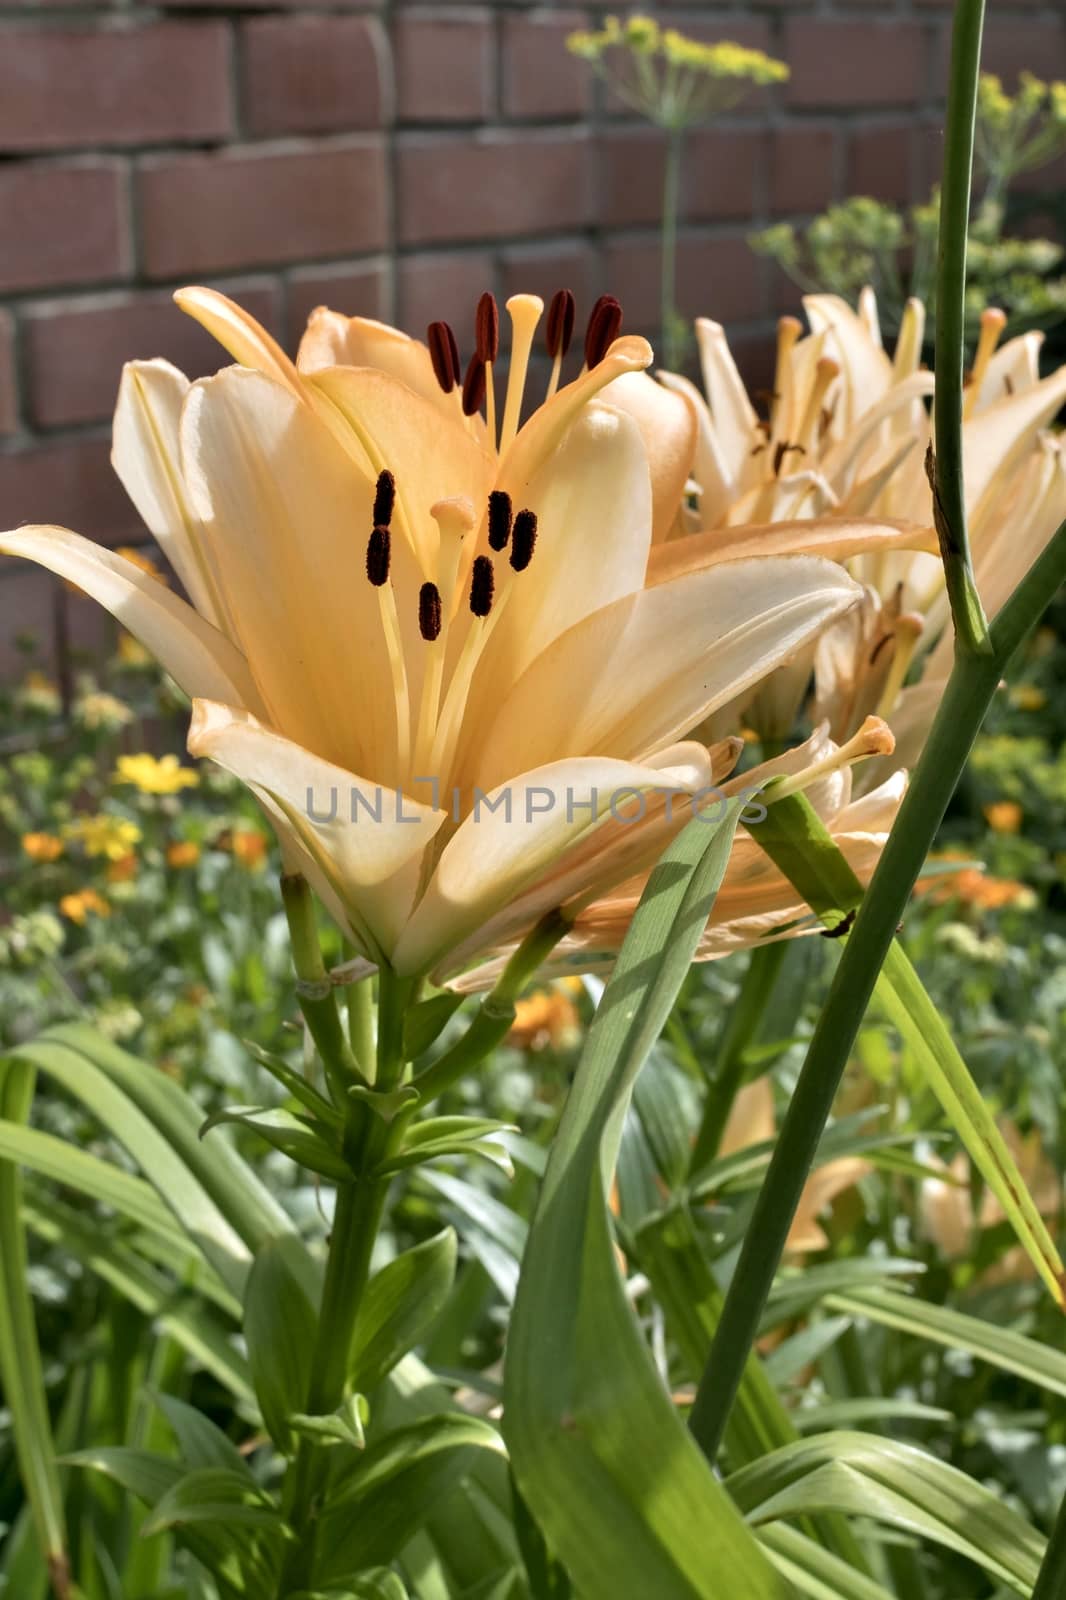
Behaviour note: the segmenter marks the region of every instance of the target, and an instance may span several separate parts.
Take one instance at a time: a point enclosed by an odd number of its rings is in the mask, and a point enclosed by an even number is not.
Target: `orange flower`
[[[104,918],[110,915],[110,907],[107,901],[94,890],[89,888],[66,895],[60,899],[59,908],[62,915],[79,925],[84,925],[90,913]]]
[[[258,870],[264,865],[268,841],[264,834],[254,829],[235,829],[232,834],[230,847],[236,859],[245,867],[251,870]]]
[[[517,1002],[515,1009],[515,1018],[507,1038],[507,1043],[536,1052],[550,1046],[554,1049],[565,1049],[575,1044],[580,1032],[580,1022],[577,1009],[561,984],[549,988],[538,990],[525,999]]]
[[[167,864],[173,868],[180,869],[192,867],[198,862],[201,853],[199,845],[193,841],[181,840],[173,842],[167,847],[166,856]]]
[[[1023,817],[1022,807],[1019,803],[1009,800],[1003,800],[986,805],[983,809],[984,816],[992,830],[998,833],[1015,834],[1019,832]]]
[[[951,874],[919,880],[916,889],[929,895],[930,900],[938,904],[956,900],[983,910],[994,910],[1010,905],[1031,906],[1036,898],[1030,886],[1016,880],[999,878],[986,873],[980,867],[966,866]],[[942,862],[968,859],[957,852],[946,852],[930,860]]]
[[[133,852],[129,852],[109,862],[106,873],[108,881],[112,883],[120,883],[129,881],[136,875],[138,862],[136,856]]]
[[[35,862],[53,862],[64,852],[64,843],[59,837],[45,832],[31,832],[22,836],[21,845],[26,854]]]

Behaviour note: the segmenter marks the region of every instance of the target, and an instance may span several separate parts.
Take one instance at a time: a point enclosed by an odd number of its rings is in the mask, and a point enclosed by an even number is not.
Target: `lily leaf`
[[[335,1182],[349,1182],[352,1174],[345,1160],[329,1141],[331,1130],[313,1119],[275,1107],[241,1107],[223,1108],[209,1116],[201,1127],[201,1138],[219,1125],[230,1123],[241,1126],[256,1134],[298,1164]]]
[[[403,1356],[428,1332],[448,1298],[454,1281],[457,1258],[457,1236],[449,1227],[436,1236],[402,1253],[373,1276],[369,1283],[358,1316],[353,1347],[350,1381],[356,1390],[372,1392]]]
[[[342,1115],[332,1103],[323,1095],[297,1070],[276,1053],[268,1051],[253,1041],[247,1039],[242,1042],[253,1058],[281,1084],[292,1097],[300,1101],[315,1118],[329,1125],[340,1128],[343,1122]]]
[[[258,1253],[249,1277],[244,1306],[244,1331],[256,1394],[267,1429],[280,1450],[290,1455],[294,1450],[290,1418],[304,1406],[309,1389],[318,1314],[304,1290],[289,1241],[276,1240]]]
[[[505,1380],[505,1427],[516,1479],[532,1514],[580,1593],[654,1595],[657,1600],[718,1600],[727,1593],[751,1600],[778,1600],[789,1592],[682,1424],[652,1361],[620,1279],[610,1230],[606,1188],[630,1091],[675,1002],[725,871],[741,804],[734,801],[715,823],[695,819],[671,844],[652,873],[589,1033],[550,1158],[529,1237],[510,1331]]]
[[[369,1417],[369,1409],[364,1395],[352,1393],[332,1414],[315,1416],[304,1413],[292,1413],[288,1420],[293,1432],[326,1448],[342,1444],[360,1450],[365,1448],[365,1425]]]

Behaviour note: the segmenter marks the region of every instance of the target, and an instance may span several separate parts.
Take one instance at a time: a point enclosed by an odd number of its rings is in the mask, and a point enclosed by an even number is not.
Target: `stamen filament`
[[[916,613],[906,613],[897,620],[894,636],[894,653],[876,709],[876,714],[881,717],[888,717],[895,707],[924,627],[924,619]]]
[[[980,333],[972,371],[964,392],[964,420],[973,414],[989,364],[1007,320],[1003,310],[990,306],[982,312],[980,320]]]
[[[410,696],[401,633],[392,584],[387,582],[377,588],[380,613],[393,684],[396,715],[397,782],[403,784],[410,770],[410,723],[411,719]]]
[[[766,796],[768,801],[778,800],[805,790],[822,778],[870,757],[891,754],[895,747],[895,739],[889,727],[879,716],[868,716],[856,734],[838,749],[773,786]]]

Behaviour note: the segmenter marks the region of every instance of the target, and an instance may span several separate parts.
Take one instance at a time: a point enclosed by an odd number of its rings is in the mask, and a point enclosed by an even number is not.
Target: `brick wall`
[[[238,298],[291,348],[314,304],[396,320],[415,332],[442,315],[466,330],[477,293],[572,286],[583,306],[608,288],[623,300],[628,328],[655,331],[661,141],[591,86],[585,67],[563,51],[567,31],[597,19],[605,8],[499,0],[497,4],[348,0],[179,0],[150,7],[135,0],[0,0],[0,525],[52,519],[116,545],[141,537],[136,520],[108,467],[108,423],[123,359],[162,353],[194,375],[219,364],[212,342],[170,305],[170,289],[187,281],[210,281]],[[949,0],[755,0],[746,7],[675,1],[655,14],[705,38],[734,38],[785,58],[793,78],[690,140],[679,264],[681,309],[725,320],[755,381],[763,375],[773,318],[795,295],[744,243],[751,226],[807,214],[852,191],[903,201],[924,196],[937,170],[950,12]],[[0,569],[0,673],[10,669],[15,632],[91,648],[103,624],[98,613],[23,565],[5,561]],[[1066,13],[1060,0],[993,0],[984,60],[1010,77],[1020,66],[1066,77]]]

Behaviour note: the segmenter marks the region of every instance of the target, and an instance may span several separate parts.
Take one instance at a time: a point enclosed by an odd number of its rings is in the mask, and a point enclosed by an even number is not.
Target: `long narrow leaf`
[[[612,1600],[620,1594],[656,1595],[656,1600],[717,1600],[726,1594],[761,1600],[786,1594],[788,1589],[748,1531],[690,1439],[659,1379],[628,1303],[613,1253],[605,1191],[630,1090],[670,1012],[724,873],[738,813],[734,805],[714,829],[696,820],[672,843],[652,875],[592,1025],[552,1153],[529,1237],[510,1331],[505,1388],[505,1429],[520,1490],[553,1550],[587,1600]]]

